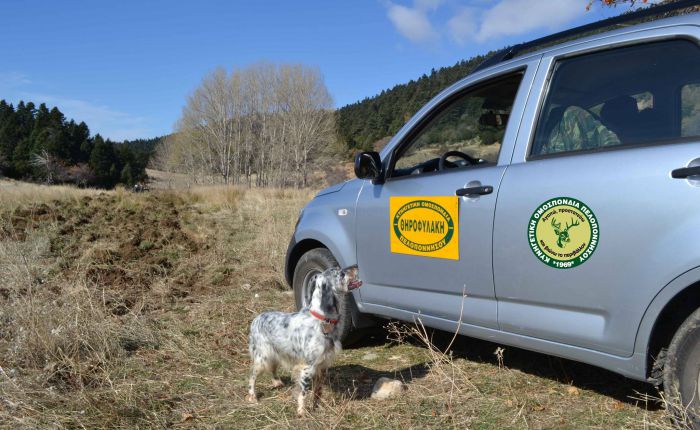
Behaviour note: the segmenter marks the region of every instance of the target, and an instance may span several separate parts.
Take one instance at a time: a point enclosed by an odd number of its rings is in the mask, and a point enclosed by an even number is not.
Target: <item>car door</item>
[[[633,353],[637,329],[647,307],[659,290],[675,277],[699,264],[692,244],[699,240],[700,189],[699,172],[677,169],[700,164],[700,50],[696,40],[673,38],[658,31],[648,34],[649,41],[632,44],[623,40],[602,41],[607,45],[626,44],[630,46],[602,50],[591,43],[579,48],[586,53],[577,55],[564,49],[544,56],[535,85],[548,85],[540,108],[529,107],[522,123],[533,123],[533,133],[520,137],[512,161],[502,181],[494,227],[494,271],[501,330],[626,357]]]
[[[397,135],[383,155],[388,178],[382,184],[366,181],[358,198],[356,219],[357,257],[364,284],[361,293],[362,311],[405,318],[407,314],[396,315],[395,310],[430,316],[446,321],[459,321],[491,327],[497,326],[491,252],[493,215],[500,182],[511,154],[519,120],[534,73],[536,62],[531,59],[514,65],[491,79],[479,79],[456,85],[426,107]],[[470,156],[446,157],[444,168],[440,171],[438,157],[455,149]],[[466,189],[469,194],[459,198],[456,191]],[[462,309],[463,293],[469,298]]]

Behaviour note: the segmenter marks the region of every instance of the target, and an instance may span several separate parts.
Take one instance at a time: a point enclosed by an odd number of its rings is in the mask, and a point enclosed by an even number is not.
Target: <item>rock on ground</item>
[[[402,381],[397,380],[384,377],[380,377],[377,381],[374,386],[372,391],[371,398],[377,400],[382,400],[391,398],[400,395],[406,388]]]

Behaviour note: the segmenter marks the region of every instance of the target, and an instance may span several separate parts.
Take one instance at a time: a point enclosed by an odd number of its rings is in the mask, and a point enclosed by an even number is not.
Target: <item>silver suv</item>
[[[695,427],[700,428],[700,154],[700,14],[693,14],[631,26],[519,55],[511,49],[442,92],[419,111],[380,152],[359,153],[355,161],[356,179],[323,190],[303,209],[288,250],[286,272],[300,309],[309,301],[311,275],[332,265],[358,265],[365,285],[348,299],[340,328],[345,336],[368,323],[368,316],[412,321],[418,318],[427,326],[593,364],[635,379],[663,383],[670,398],[689,406]]]

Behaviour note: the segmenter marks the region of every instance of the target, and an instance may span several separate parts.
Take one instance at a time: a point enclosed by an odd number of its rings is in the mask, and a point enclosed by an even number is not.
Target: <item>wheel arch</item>
[[[327,249],[341,266],[341,267],[354,264],[340,254],[336,247],[325,245],[330,241],[322,241],[311,238],[302,239],[297,243],[293,237],[287,255],[285,269],[285,277],[290,288],[293,288],[293,280],[295,268],[305,253],[313,249],[322,248]],[[369,316],[362,314],[357,307],[357,300],[359,300],[359,296],[357,291],[353,291],[349,303],[352,321],[354,328],[365,328],[375,325],[375,321]]]
[[[305,239],[295,243],[290,243],[290,247],[288,251],[285,268],[285,278],[289,287],[293,288],[292,282],[296,266],[303,255],[310,250],[317,248],[322,248],[329,249],[326,245],[319,241],[314,239]]]
[[[639,329],[635,350],[644,354],[645,360],[644,364],[646,375],[652,383],[661,383],[655,371],[655,362],[661,353],[670,343],[673,336],[677,330],[690,314],[700,307],[700,267],[696,267],[677,277],[659,292],[646,311]]]
[[[302,256],[307,252],[315,248],[323,248],[328,249],[341,267],[346,267],[356,263],[354,256],[354,246],[347,237],[339,236],[337,243],[321,232],[316,231],[315,234],[295,235],[292,239],[288,248],[285,266],[285,278],[288,284],[291,288],[295,268]]]

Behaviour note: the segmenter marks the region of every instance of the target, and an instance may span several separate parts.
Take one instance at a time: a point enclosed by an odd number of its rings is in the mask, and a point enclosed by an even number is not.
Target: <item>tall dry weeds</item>
[[[548,374],[548,359],[533,355],[543,363],[526,370],[514,363],[512,347],[494,358],[495,346],[489,345],[482,355],[466,352],[461,338],[443,332],[441,340],[421,324],[403,325],[401,342],[372,339],[362,346],[345,350],[331,369],[320,408],[302,420],[295,417],[290,386],[274,391],[261,384],[262,402],[254,407],[244,402],[248,369],[247,332],[251,318],[265,309],[293,310],[293,297],[284,284],[282,269],[285,250],[301,207],[314,195],[311,191],[242,189],[234,187],[204,187],[137,194],[121,191],[104,192],[69,190],[56,202],[42,189],[26,186],[26,195],[0,194],[0,210],[0,428],[166,428],[403,428],[667,428],[662,412],[623,401]],[[368,398],[373,383],[380,375],[404,379],[409,388],[401,398],[379,403]]]
[[[0,180],[0,208],[7,210],[11,210],[24,205],[60,200],[65,200],[76,201],[82,197],[94,195],[101,192],[91,189],[80,189],[72,186],[54,185],[46,185],[32,184],[18,181],[4,180]]]

